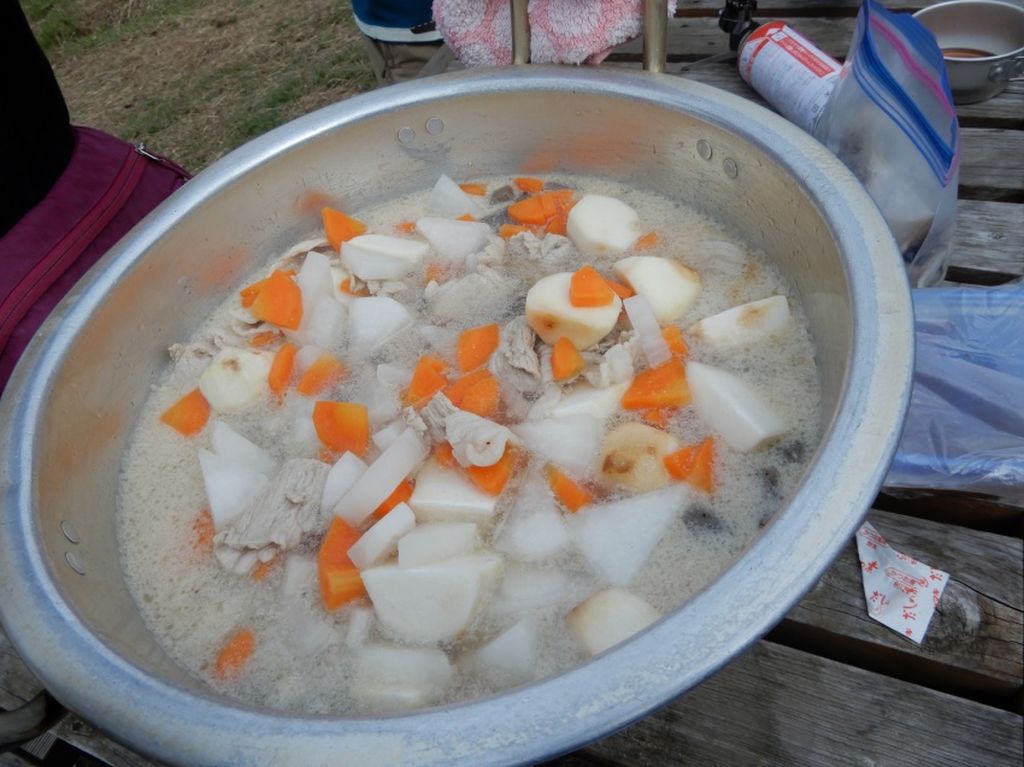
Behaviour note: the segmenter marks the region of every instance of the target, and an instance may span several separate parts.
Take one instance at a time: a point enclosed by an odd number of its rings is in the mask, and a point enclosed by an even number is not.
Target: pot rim
[[[9,586],[0,606],[0,619],[26,662],[58,699],[136,750],[180,764],[315,764],[349,763],[466,765],[525,763],[556,755],[635,721],[706,678],[770,629],[816,581],[858,526],[888,468],[909,399],[913,346],[909,289],[899,254],[879,211],[854,176],[820,144],[785,120],[742,98],[675,77],[636,72],[533,67],[455,73],[388,88],[332,105],[271,131],[227,155],[168,198],[88,274],[51,335],[35,341],[4,396],[3,518],[0,528],[0,580]],[[745,138],[789,171],[827,218],[842,253],[853,318],[851,347],[839,408],[800,487],[788,504],[722,575],[675,611],[619,647],[562,673],[505,693],[456,705],[378,719],[275,715],[183,688],[151,676],[103,643],[60,596],[35,515],[35,440],[52,384],[48,373],[59,367],[79,329],[115,282],[181,214],[246,173],[319,134],[389,111],[473,94],[554,90],[642,101],[695,116]]]

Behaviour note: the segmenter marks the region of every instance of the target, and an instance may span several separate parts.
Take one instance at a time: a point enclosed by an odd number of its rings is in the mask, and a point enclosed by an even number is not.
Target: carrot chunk
[[[476,220],[474,216],[468,213],[462,215],[457,217],[456,220],[461,221],[469,222],[473,222]]]
[[[339,517],[334,517],[330,527],[321,544],[317,557],[319,581],[324,608],[332,612],[345,604],[361,597],[366,593],[358,570],[348,557],[348,551],[361,535]]]
[[[570,283],[570,303],[577,307],[598,307],[610,305],[615,300],[615,293],[605,280],[592,266],[586,265],[579,269],[572,275]]]
[[[437,464],[443,468],[452,468],[457,464],[453,454],[453,446],[448,442],[437,443],[434,452],[434,457]]]
[[[367,228],[366,224],[338,210],[328,207],[324,207],[321,212],[325,235],[330,245],[336,252],[340,252],[340,248],[342,243],[366,232]]]
[[[634,244],[633,249],[639,251],[649,250],[659,244],[660,238],[656,231],[651,231],[640,237]]]
[[[510,239],[520,233],[534,231],[531,227],[523,225],[507,224],[502,224],[499,228],[499,236],[506,240]]]
[[[283,271],[275,270],[265,281],[249,308],[256,318],[284,328],[295,330],[299,327],[302,317],[302,297],[301,290],[292,278]]]
[[[502,456],[494,465],[485,467],[472,465],[466,468],[466,473],[470,480],[482,491],[494,496],[500,495],[504,489],[513,473],[517,460],[515,449],[508,446]]]
[[[263,331],[253,335],[249,340],[249,345],[258,348],[263,348],[272,345],[280,340],[285,336],[277,331]]]
[[[413,483],[408,480],[403,480],[387,498],[374,510],[373,515],[374,519],[380,519],[401,503],[405,503],[411,498],[414,488]]]
[[[447,367],[443,360],[433,355],[424,355],[419,360],[413,374],[410,385],[405,394],[405,404],[417,407],[422,406],[435,394],[445,388],[448,384],[448,380],[444,374]]]
[[[715,488],[714,469],[715,444],[713,437],[708,437],[699,444],[686,446],[672,453],[664,458],[664,463],[670,475],[677,479],[684,480],[696,488],[707,493],[713,493]]]
[[[557,499],[568,509],[574,513],[584,506],[592,502],[592,495],[586,490],[555,467],[549,464],[544,470],[549,484]]]
[[[573,343],[567,337],[561,337],[555,344],[552,351],[551,362],[552,375],[556,381],[562,381],[572,378],[585,368],[586,362]]]
[[[210,406],[198,388],[186,394],[160,416],[160,421],[168,425],[186,437],[193,436],[203,430],[209,418],[210,412]]]
[[[544,187],[544,182],[540,179],[529,177],[516,177],[513,181],[516,187],[528,194],[535,194],[541,192]]]
[[[292,378],[297,347],[290,343],[285,343],[276,351],[268,376],[268,385],[272,392],[279,398],[284,394]]]
[[[668,425],[670,420],[675,413],[676,408],[659,407],[641,411],[641,417],[643,421],[650,425],[664,430]]]
[[[521,224],[530,224],[542,226],[565,210],[567,206],[571,206],[572,190],[566,189],[560,189],[555,191],[538,194],[510,205],[507,210],[510,218]]]
[[[281,563],[282,557],[276,554],[273,558],[265,562],[259,561],[250,574],[251,578],[256,581],[262,581]]]
[[[336,384],[343,378],[347,371],[343,364],[331,354],[324,352],[317,359],[303,374],[300,378],[296,388],[299,393],[308,396],[314,396],[322,393]]]
[[[370,295],[369,291],[365,287],[358,290],[353,290],[351,286],[352,282],[350,278],[344,278],[339,284],[339,290],[342,292],[355,297],[367,297]]]
[[[193,547],[199,554],[212,554],[214,549],[213,541],[215,533],[215,529],[211,513],[208,509],[204,508],[194,517],[191,526]]]
[[[624,300],[627,298],[631,297],[636,293],[629,287],[613,280],[605,278],[605,281],[608,285],[620,298]]]
[[[240,291],[241,305],[246,308],[250,308],[268,280],[264,279],[256,282],[244,288]]]
[[[445,265],[438,262],[432,262],[426,267],[425,278],[425,282],[428,283],[432,281],[439,283],[444,282],[448,274],[448,270]]]
[[[399,232],[405,234],[411,234],[416,230],[416,225],[414,221],[403,221],[396,224],[395,229]]]
[[[314,406],[312,417],[318,438],[328,448],[337,453],[349,451],[361,457],[365,455],[369,441],[369,428],[368,411],[365,405],[357,403],[318,401]]]
[[[686,358],[688,355],[688,347],[683,336],[680,328],[676,326],[669,326],[662,329],[662,335],[671,352],[681,358]]]
[[[251,629],[245,628],[236,631],[229,637],[218,653],[213,666],[213,676],[222,681],[238,676],[254,651],[255,647],[255,637]]]
[[[461,333],[458,339],[456,352],[458,365],[461,372],[468,372],[477,368],[486,363],[497,348],[500,341],[500,330],[496,323],[467,329]]]
[[[486,418],[492,418],[497,415],[500,404],[500,385],[497,379],[486,369],[480,369],[460,378],[446,388],[445,393],[448,398],[455,406]]]
[[[691,394],[682,362],[676,358],[656,367],[644,371],[637,375],[621,399],[623,408],[630,410],[644,410],[661,407],[680,407],[688,405],[691,401]]]
[[[487,192],[487,188],[486,185],[478,183],[462,183],[458,185],[462,191],[469,195],[478,196],[485,196]]]

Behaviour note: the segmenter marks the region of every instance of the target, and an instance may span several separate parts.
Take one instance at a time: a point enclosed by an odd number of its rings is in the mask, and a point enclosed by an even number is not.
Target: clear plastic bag
[[[953,489],[984,493],[1015,501],[1024,500],[1024,282],[994,288],[938,288],[914,290],[916,357],[911,404],[894,460],[884,484],[888,487]]]
[[[934,37],[912,15],[891,13],[875,0],[865,0],[861,8],[851,48],[824,114],[813,133],[857,175],[875,201],[892,230],[905,261],[912,285],[922,287],[940,282],[955,230],[959,159],[959,129],[942,57]]]

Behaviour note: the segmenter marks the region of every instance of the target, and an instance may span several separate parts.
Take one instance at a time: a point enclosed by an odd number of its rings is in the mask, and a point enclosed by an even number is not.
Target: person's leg
[[[373,71],[379,85],[388,85],[413,79],[441,46],[443,42],[429,43],[391,43],[379,41],[363,35]]]

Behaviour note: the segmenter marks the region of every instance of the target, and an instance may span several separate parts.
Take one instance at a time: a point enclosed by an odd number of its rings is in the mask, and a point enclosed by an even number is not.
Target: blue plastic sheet
[[[886,487],[953,489],[990,494],[1013,500],[1024,500],[1024,284],[1018,283],[996,288],[937,288],[913,290],[916,337],[916,358],[911,405],[897,452],[885,483]]]

